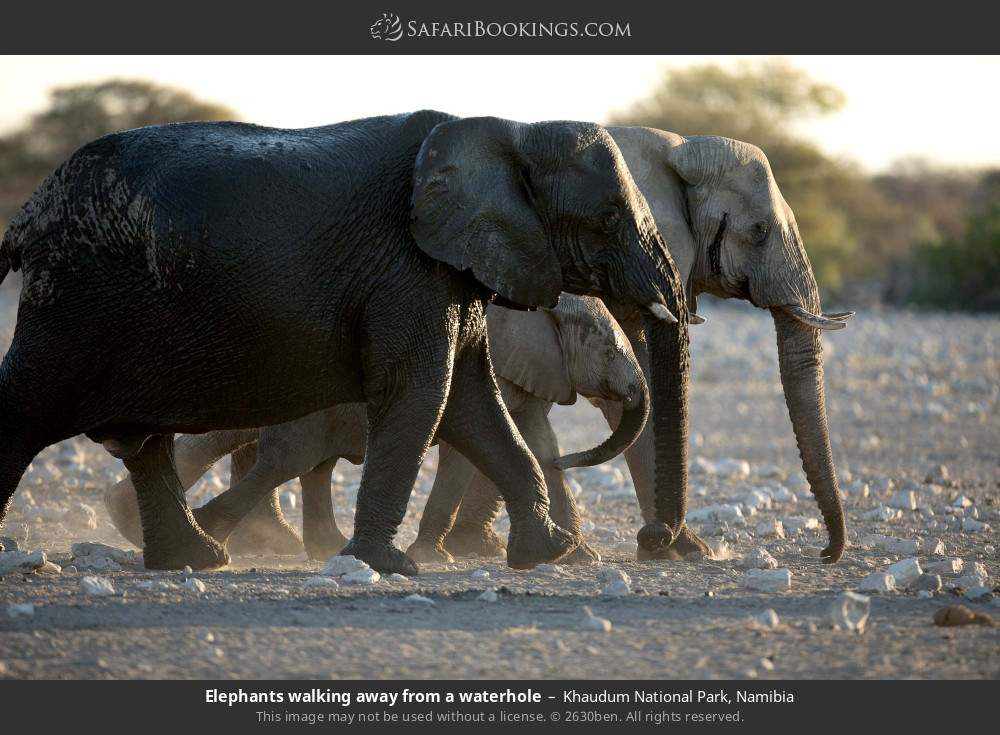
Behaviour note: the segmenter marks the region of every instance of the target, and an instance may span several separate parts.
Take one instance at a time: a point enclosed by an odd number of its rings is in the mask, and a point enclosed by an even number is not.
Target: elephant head
[[[554,463],[558,470],[594,465],[611,460],[629,448],[643,430],[649,411],[649,395],[643,373],[625,335],[603,303],[597,298],[564,294],[555,308],[524,312],[493,306],[488,309],[487,316],[491,358],[496,374],[538,398],[563,405],[575,404],[578,393],[592,399],[605,399],[622,405],[621,419],[610,436],[597,447],[558,458]]]
[[[687,480],[687,409],[688,353],[687,310],[682,284],[644,198],[610,134],[599,125],[568,122],[525,124],[493,118],[471,118],[440,123],[424,141],[417,159],[414,177],[412,234],[423,252],[471,275],[497,303],[518,308],[555,307],[562,292],[611,298],[641,308],[647,326],[653,357],[653,415],[657,430],[657,470],[668,490],[664,496],[684,502]],[[656,538],[668,546],[683,520],[675,505],[665,504]]]
[[[822,315],[818,289],[793,213],[780,192],[764,153],[753,145],[721,137],[705,136],[686,137],[646,128],[614,128],[612,132],[652,208],[655,219],[686,284],[687,301],[692,312],[696,311],[696,296],[703,291],[724,298],[741,298],[770,311],[776,326],[781,381],[805,473],[824,517],[830,544],[821,552],[825,562],[836,562],[845,547],[846,529],[837,478],[832,458],[825,407],[820,329],[842,329],[852,312]]]

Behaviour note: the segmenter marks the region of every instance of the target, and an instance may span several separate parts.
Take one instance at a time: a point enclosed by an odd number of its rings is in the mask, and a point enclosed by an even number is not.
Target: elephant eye
[[[621,219],[621,210],[616,206],[611,206],[602,213],[600,221],[601,228],[606,232],[612,232],[618,229]]]
[[[764,221],[753,224],[751,235],[752,242],[756,245],[762,245],[767,239],[770,231],[770,227],[768,223]]]

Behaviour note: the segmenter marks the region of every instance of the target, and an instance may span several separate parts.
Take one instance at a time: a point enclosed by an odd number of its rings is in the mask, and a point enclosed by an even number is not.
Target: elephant
[[[564,495],[550,487],[553,481],[563,482],[561,474],[552,474],[552,459],[569,466],[595,465],[623,452],[643,430],[649,411],[649,395],[641,369],[622,331],[599,299],[564,294],[555,308],[524,312],[492,305],[486,310],[490,351],[504,403],[529,448],[541,465],[553,504],[552,517],[563,528],[579,537],[579,517],[573,504],[559,503]],[[175,460],[181,484],[187,491],[215,462],[233,451],[234,480],[228,493],[239,493],[259,483],[272,488],[299,476],[303,493],[303,534],[306,553],[313,559],[327,559],[348,543],[335,522],[329,492],[331,473],[339,457],[358,464],[364,459],[366,418],[362,404],[345,404],[278,426],[258,430],[220,431],[202,435],[183,435],[176,440]],[[591,399],[600,398],[622,404],[622,419],[609,437],[596,447],[557,459],[558,447],[546,416],[553,402],[572,405],[579,394]],[[224,541],[230,551],[299,553],[303,542],[284,519],[275,492],[258,504]],[[142,537],[134,486],[127,477],[106,492],[105,503],[116,527],[131,542],[140,546]],[[459,471],[472,480],[479,472],[447,443],[441,441],[439,466],[455,474],[453,455],[461,462]],[[438,486],[453,487],[454,483],[437,481],[424,517],[438,515],[448,500]],[[434,548],[422,549],[415,543],[406,552],[418,562],[448,557]],[[574,556],[582,562],[600,558],[583,540]],[[452,497],[449,513],[454,516],[461,494]],[[421,538],[426,538],[430,527],[421,522]]]
[[[749,143],[713,136],[683,136],[649,128],[612,128],[608,130],[619,146],[634,178],[651,207],[655,221],[685,284],[691,324],[703,322],[697,315],[697,296],[702,293],[746,300],[758,308],[769,308],[776,326],[780,377],[805,473],[825,522],[830,542],[820,555],[825,562],[837,562],[844,551],[846,530],[837,477],[832,457],[825,407],[820,331],[842,329],[851,312],[822,315],[817,285],[792,211],[782,197],[764,152]],[[457,515],[443,544],[452,552],[494,556],[502,552],[491,526],[500,508],[494,487],[479,482],[463,502]],[[657,427],[647,427],[625,455],[645,523],[655,523],[660,496],[657,487]],[[609,305],[628,336],[647,376],[654,347],[647,349],[639,316],[631,306],[609,301]],[[640,542],[637,553],[639,560],[657,558],[677,559],[689,552],[711,553],[706,544],[686,526],[670,548],[652,548]],[[574,503],[561,482],[549,480],[553,506]],[[612,426],[617,422],[620,409],[616,402],[594,400]],[[561,502],[553,493],[564,493]]]
[[[221,430],[203,434],[178,436],[175,443],[175,462],[182,487],[187,491],[220,459],[232,453],[231,492],[239,492],[240,482],[254,495],[254,487],[263,485],[273,492],[247,512],[228,538],[217,539],[232,553],[255,553],[298,554],[304,546],[309,558],[327,560],[349,543],[337,525],[331,501],[330,489],[333,470],[341,457],[356,465],[362,463],[365,455],[367,418],[364,403],[338,405],[280,425],[248,430]],[[133,544],[141,547],[143,537],[135,488],[129,476],[108,489],[103,499],[116,529]],[[275,488],[297,476],[301,482],[303,503],[303,529],[301,537],[285,520]]]
[[[358,498],[354,536],[341,553],[356,556],[381,572],[415,575],[419,568],[393,542],[423,457],[435,435],[455,446],[501,488],[511,521],[506,564],[519,569],[557,560],[574,551],[576,539],[552,522],[542,472],[512,423],[495,383],[487,345],[485,307],[491,301],[518,308],[555,307],[561,292],[610,297],[638,307],[654,342],[653,421],[686,427],[688,364],[687,308],[681,282],[645,201],[610,134],[597,124],[574,122],[521,123],[497,118],[457,118],[442,112],[420,111],[295,130],[228,122],[166,124],[111,134],[85,145],[49,176],[15,216],[0,242],[0,278],[21,269],[23,284],[13,341],[0,366],[0,522],[31,458],[46,446],[82,433],[124,461],[136,486],[148,569],[213,568],[228,564],[228,553],[213,537],[227,537],[242,517],[233,496],[218,496],[192,516],[175,470],[174,435],[277,425],[339,403],[367,404],[368,452]],[[674,499],[686,494],[686,444],[682,433],[662,432],[657,468]],[[669,545],[676,503],[668,503],[655,536]]]

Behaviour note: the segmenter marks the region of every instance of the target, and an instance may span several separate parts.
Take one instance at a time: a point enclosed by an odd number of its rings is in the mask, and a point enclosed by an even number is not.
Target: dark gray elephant
[[[349,543],[336,523],[330,493],[332,473],[340,458],[359,465],[365,457],[367,417],[364,404],[342,404],[281,425],[249,430],[224,430],[195,435],[180,435],[175,441],[175,462],[182,487],[187,491],[220,459],[232,453],[231,492],[256,497],[261,486],[271,490],[297,477],[301,483],[303,502],[303,528],[301,537],[287,522],[280,508],[277,492],[271,492],[243,517],[228,539],[219,539],[232,554],[253,553],[298,554],[304,546],[309,558],[327,560]],[[105,492],[105,504],[118,531],[133,544],[142,546],[142,530],[136,493],[130,477],[126,477]],[[201,509],[192,511],[197,521]]]
[[[339,403],[364,402],[368,411],[368,456],[359,493],[354,537],[342,553],[355,555],[381,571],[414,574],[418,567],[392,543],[424,454],[435,435],[454,445],[501,488],[512,521],[506,561],[518,568],[561,558],[576,548],[573,536],[551,523],[542,472],[516,431],[496,389],[488,352],[484,307],[493,299],[521,308],[554,307],[561,291],[613,298],[640,307],[653,342],[654,421],[684,429],[658,445],[657,471],[676,500],[686,491],[687,312],[682,286],[645,202],[609,133],[598,125],[563,122],[524,124],[492,118],[463,119],[428,111],[300,130],[271,129],[236,123],[190,123],[144,128],[106,136],[80,149],[45,181],[12,222],[0,243],[0,275],[23,268],[24,282],[14,340],[0,367],[0,508],[4,515],[24,469],[43,447],[83,432],[124,460],[137,489],[148,568],[210,568],[228,563],[227,553],[213,536],[226,538],[243,516],[225,495],[208,503],[195,523],[174,468],[174,434],[279,424]],[[669,545],[677,501],[658,511],[658,541]]]
[[[763,151],[749,144],[721,137],[686,137],[647,128],[610,128],[610,132],[618,144],[634,178],[649,203],[658,228],[685,283],[692,323],[697,323],[696,298],[701,293],[748,300],[757,307],[770,309],[776,326],[780,375],[804,470],[826,524],[830,543],[822,552],[823,561],[836,562],[844,551],[846,529],[831,449],[825,408],[820,330],[843,328],[850,312],[822,316],[817,286],[792,211],[782,197]],[[488,555],[500,553],[491,523],[500,509],[494,491],[480,484],[465,500],[444,546],[450,550]],[[625,453],[645,523],[655,523],[660,495],[657,489],[656,445],[660,438],[650,426]],[[627,304],[608,302],[633,345],[634,351],[648,376],[651,368],[641,315]],[[676,558],[690,551],[708,552],[708,547],[686,527],[671,548],[655,548],[639,543],[638,559]],[[619,419],[620,407],[616,402],[596,400],[612,427]],[[550,493],[562,485],[549,481]],[[561,502],[573,503],[571,495]]]
[[[553,504],[552,515],[559,525],[579,537],[579,518],[574,504],[564,502],[562,474],[553,466],[554,459],[568,466],[590,465],[609,460],[624,451],[642,431],[649,411],[649,396],[642,373],[624,335],[602,303],[596,298],[564,295],[556,308],[526,312],[491,306],[487,310],[490,351],[504,403],[529,448],[540,463]],[[357,464],[364,459],[366,417],[362,404],[346,404],[277,426],[254,430],[218,431],[200,435],[182,435],[176,439],[175,461],[182,486],[187,490],[217,461],[233,451],[234,480],[228,494],[257,496],[260,485],[272,489],[298,476],[303,490],[303,538],[310,558],[327,559],[348,543],[334,521],[329,489],[333,467],[341,456]],[[468,483],[487,480],[451,446],[441,441],[441,459],[435,489],[422,516],[419,541],[406,551],[415,561],[448,559],[440,544]],[[622,419],[608,438],[598,446],[559,459],[559,448],[546,416],[552,403],[573,404],[578,393],[592,399],[600,398],[622,404]],[[219,539],[231,552],[293,554],[301,551],[303,541],[284,519],[275,492],[242,520],[229,539]],[[142,535],[135,489],[127,477],[108,490],[104,501],[116,527],[129,540],[140,546]],[[583,560],[599,558],[583,541],[573,557]],[[451,481],[460,473],[465,485]]]

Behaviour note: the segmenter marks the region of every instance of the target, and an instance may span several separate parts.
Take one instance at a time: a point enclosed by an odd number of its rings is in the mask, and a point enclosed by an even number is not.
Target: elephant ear
[[[565,405],[573,404],[576,400],[576,393],[570,381],[556,323],[550,313],[542,310],[532,311],[518,311],[492,305],[487,310],[487,318],[491,360],[496,374],[516,385],[537,398]]]
[[[525,152],[526,125],[496,118],[471,118],[440,123],[424,141],[415,163],[411,232],[419,247],[427,254],[462,271],[469,270],[479,282],[511,304],[526,307],[555,307],[562,289],[562,270],[534,205],[530,181],[531,163]]]

